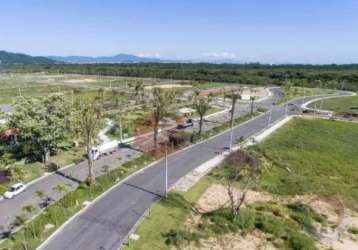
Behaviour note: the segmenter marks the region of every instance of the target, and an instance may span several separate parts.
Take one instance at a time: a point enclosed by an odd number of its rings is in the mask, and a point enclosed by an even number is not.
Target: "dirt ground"
[[[63,81],[66,83],[91,83],[96,82],[96,79],[86,78],[82,78],[84,79],[73,79]]]
[[[358,236],[349,232],[348,229],[353,227],[358,229],[358,213],[345,208],[338,200],[319,197],[317,195],[283,196],[275,196],[268,193],[249,190],[246,196],[245,205],[257,202],[275,202],[281,204],[287,204],[296,202],[300,202],[309,205],[318,213],[324,215],[327,219],[327,225],[323,228],[317,228],[320,238],[316,246],[320,249],[351,250],[358,250]],[[264,236],[263,238],[261,233],[255,232],[244,237],[236,235],[230,235],[217,239],[211,239],[204,241],[202,246],[195,248],[191,247],[186,249],[213,249],[217,250],[236,249],[276,249],[267,242]],[[213,184],[202,194],[197,203],[197,207],[199,211],[206,212],[214,210],[219,208],[228,206],[229,199],[225,185]],[[201,218],[191,216],[187,224],[197,223]],[[235,190],[236,196],[240,197],[240,190]]]
[[[145,89],[152,89],[156,87],[165,89],[176,88],[189,88],[193,86],[189,85],[175,84],[174,84],[158,84],[160,85],[146,86],[145,85]]]

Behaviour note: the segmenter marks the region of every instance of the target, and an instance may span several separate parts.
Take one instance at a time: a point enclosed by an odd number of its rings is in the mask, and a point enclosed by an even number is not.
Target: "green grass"
[[[310,104],[309,107],[314,108],[316,107],[320,109],[329,110],[333,111],[339,114],[349,113],[352,114],[358,114],[358,96],[349,96],[351,97],[346,97],[334,98],[315,102]]]
[[[283,88],[283,90],[288,100],[291,100],[300,97],[305,96],[322,95],[329,94],[333,94],[334,92],[333,90],[317,88],[310,88],[296,87],[292,87],[292,88],[288,90]]]
[[[197,226],[193,225],[188,226],[186,222],[189,216],[192,212],[191,206],[198,200],[203,192],[217,180],[207,176],[202,179],[186,193],[172,192],[166,200],[162,200],[154,206],[149,216],[143,220],[136,232],[141,238],[137,241],[131,240],[125,250],[138,250],[145,249],[149,246],[154,249],[164,250],[165,249],[171,249],[173,245],[179,247],[191,243],[197,243],[202,239],[206,239],[212,237],[217,237],[229,233],[235,233],[246,234],[251,232],[256,229],[268,234],[270,239],[274,245],[280,249],[315,249],[314,241],[309,235],[316,233],[312,223],[324,223],[325,219],[321,217],[308,206],[300,203],[296,203],[285,205],[281,205],[273,203],[255,203],[242,209],[234,221],[232,215],[229,209],[223,208],[204,214],[202,218],[201,224]]]
[[[353,123],[323,120],[311,120],[295,118],[265,141],[256,150],[261,152],[268,161],[268,165],[263,171],[260,187],[265,190],[278,194],[292,195],[299,194],[313,193],[324,196],[336,197],[343,201],[348,207],[358,210],[358,149],[357,145],[358,135],[358,125]]]
[[[163,250],[164,249],[169,249],[172,247],[165,243],[166,238],[164,235],[170,231],[171,229],[184,230],[184,225],[191,211],[189,204],[195,203],[201,195],[212,183],[212,179],[209,177],[204,177],[194,186],[187,192],[183,193],[175,192],[171,192],[166,200],[162,200],[154,206],[150,213],[150,216],[143,220],[136,233],[141,237],[138,241],[131,240],[129,244],[125,249],[128,250],[140,250],[147,249],[149,245],[153,249]]]
[[[13,166],[14,167],[20,171],[21,173],[18,177],[18,178],[12,180],[8,183],[1,185],[0,192],[0,196],[10,187],[14,184],[20,182],[27,183],[41,176],[45,173],[45,169],[42,163],[36,162],[34,163],[18,163]]]
[[[82,205],[84,201],[92,201],[98,196],[124,178],[147,165],[154,159],[147,155],[143,155],[129,162],[125,163],[119,168],[114,169],[103,175],[96,178],[96,184],[89,187],[85,183],[81,183],[78,188],[65,194],[63,198],[47,207],[46,210],[30,222],[25,224],[21,229],[3,242],[0,246],[0,250],[11,250],[26,249],[30,250],[35,249],[66,221],[83,207]],[[44,228],[46,224],[53,224],[55,227],[47,231]]]
[[[205,82],[203,83],[194,83],[193,86],[201,89],[205,89],[218,88],[222,88],[228,85],[226,83],[214,82]]]
[[[82,147],[73,147],[68,150],[59,152],[55,155],[50,157],[49,161],[56,163],[58,166],[63,167],[72,163],[75,163],[80,161],[84,159],[85,149]]]

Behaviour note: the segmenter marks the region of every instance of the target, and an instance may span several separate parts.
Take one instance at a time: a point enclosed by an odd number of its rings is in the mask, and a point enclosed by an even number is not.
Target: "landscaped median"
[[[20,230],[13,234],[0,245],[0,249],[10,249],[14,250],[23,249],[35,249],[65,222],[83,208],[86,201],[92,201],[101,194],[131,174],[141,169],[146,166],[154,160],[151,156],[143,155],[129,162],[123,164],[121,167],[108,172],[96,179],[96,183],[92,186],[88,186],[84,183],[80,184],[78,188],[64,195],[64,197],[47,207],[44,212],[28,223],[19,217],[15,220],[14,226],[23,226]]]
[[[152,157],[144,154],[138,158],[124,164],[120,167],[110,171],[101,176],[97,177],[96,184],[92,186],[88,186],[84,183],[80,184],[78,188],[65,194],[63,198],[53,203],[45,209],[43,213],[39,214],[36,218],[26,223],[26,218],[23,216],[18,216],[13,225],[15,227],[21,226],[20,230],[13,234],[0,245],[0,249],[35,249],[62,225],[69,219],[86,206],[83,204],[87,201],[90,202],[120,181],[154,161]],[[225,122],[203,133],[200,141],[207,139],[220,133],[230,128],[230,122]],[[246,114],[240,117],[236,118],[234,124],[236,126],[260,114],[260,112],[254,112],[252,115]],[[68,190],[63,190],[64,194]]]

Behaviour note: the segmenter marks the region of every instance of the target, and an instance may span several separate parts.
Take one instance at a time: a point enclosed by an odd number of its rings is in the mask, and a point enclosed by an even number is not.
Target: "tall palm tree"
[[[203,121],[204,117],[208,111],[209,111],[211,106],[210,104],[211,100],[211,96],[205,97],[206,96],[201,96],[198,94],[197,93],[194,99],[194,108],[198,114],[199,116],[199,130],[198,135],[201,136],[202,131]]]
[[[254,104],[256,97],[257,90],[253,88],[251,88],[250,92],[251,90],[250,101],[251,101],[250,110],[251,117],[253,116],[254,106]]]

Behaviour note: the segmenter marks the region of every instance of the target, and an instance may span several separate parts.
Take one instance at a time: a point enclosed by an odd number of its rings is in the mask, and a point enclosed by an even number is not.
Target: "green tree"
[[[54,94],[46,97],[32,98],[24,98],[18,99],[14,106],[14,110],[11,115],[8,116],[8,127],[18,129],[20,132],[18,140],[23,142],[31,148],[31,153],[40,158],[46,164],[50,152],[56,150],[66,139],[70,138],[71,126],[71,110],[68,101],[67,103],[62,95]]]
[[[94,161],[92,152],[92,148],[94,144],[94,141],[96,137],[96,133],[99,128],[99,119],[101,115],[101,109],[97,106],[95,102],[88,102],[84,103],[83,108],[81,112],[80,125],[84,143],[86,147],[86,150],[88,162],[88,181],[89,186],[95,182],[95,177],[93,173],[93,169]]]

